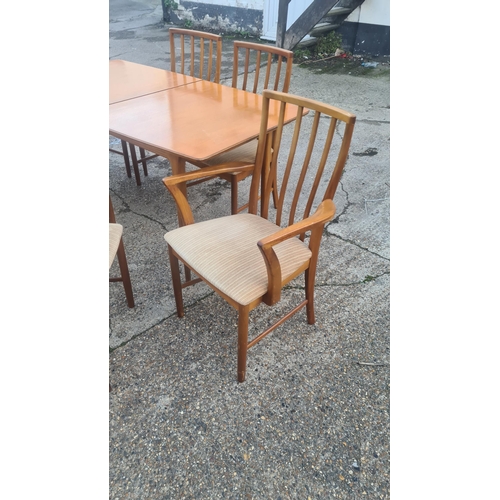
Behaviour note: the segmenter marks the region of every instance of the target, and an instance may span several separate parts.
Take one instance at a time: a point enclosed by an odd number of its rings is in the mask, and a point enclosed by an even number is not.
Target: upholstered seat
[[[117,252],[121,239],[123,231],[123,226],[118,224],[109,223],[109,268],[111,268],[113,262]]]
[[[256,215],[250,214],[237,214],[182,227],[169,232],[165,236],[166,241],[183,261],[196,273],[239,304],[246,305],[263,296],[268,291],[268,278],[265,262],[257,245],[258,241],[281,229],[273,223]],[[285,280],[310,259],[312,254],[307,245],[297,238],[292,238],[274,246],[281,268],[282,279]]]
[[[244,144],[229,151],[220,154],[204,161],[206,166],[214,166],[224,164],[235,161],[251,164],[254,163],[258,145],[258,140],[256,139],[248,143]]]

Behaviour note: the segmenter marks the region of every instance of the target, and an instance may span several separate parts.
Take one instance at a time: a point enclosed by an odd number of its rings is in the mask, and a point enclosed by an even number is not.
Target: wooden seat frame
[[[266,265],[268,281],[267,293],[246,305],[239,304],[219,290],[203,276],[182,283],[178,262],[186,263],[169,244],[168,248],[177,312],[179,317],[185,316],[181,289],[203,280],[238,311],[238,382],[244,382],[246,373],[247,351],[285,321],[305,306],[308,324],[315,324],[314,299],[314,287],[319,248],[325,223],[333,219],[335,213],[334,196],[346,161],[356,119],[354,115],[332,106],[308,99],[270,90],[265,90],[258,150],[255,164],[243,166],[235,164],[208,168],[164,178],[163,182],[175,199],[181,216],[181,224],[194,224],[193,214],[181,187],[183,182],[199,179],[212,173],[253,172],[249,203],[249,213],[257,214],[258,208],[259,189],[262,185],[260,216],[268,219],[272,185],[276,178],[277,162],[284,123],[284,108],[287,103],[298,106],[294,129],[294,133],[278,199],[275,222],[277,229],[275,233],[256,242]],[[249,312],[263,302],[268,305],[276,304],[280,299],[283,286],[304,272],[305,274],[305,300],[273,325],[252,340],[248,341]],[[312,129],[298,180],[296,184],[287,227],[280,229],[285,194],[296,154],[304,109],[314,110]],[[306,233],[310,233],[308,246],[312,253],[311,258],[286,279],[282,281],[280,265],[273,247],[287,239],[298,236],[304,242]],[[302,219],[295,223],[299,197],[306,175],[310,176],[310,159],[319,124],[325,117],[331,119],[323,151],[307,201]],[[345,125],[338,152],[324,195],[315,212],[310,215],[325,167],[336,130],[343,121]],[[266,140],[269,103],[271,99],[281,101],[280,119],[271,144]],[[265,164],[270,165],[270,171],[266,172]],[[232,218],[240,215],[228,216],[228,224]]]

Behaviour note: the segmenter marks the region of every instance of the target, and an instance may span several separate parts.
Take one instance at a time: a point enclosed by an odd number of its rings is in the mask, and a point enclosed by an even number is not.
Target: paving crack
[[[340,235],[329,232],[326,227],[324,231],[323,230],[323,235],[329,237],[334,237],[339,239],[347,243],[349,243],[359,248],[360,249],[380,258],[387,261],[390,261],[390,258],[384,256],[367,248],[362,246],[354,241],[346,238],[341,237]],[[331,225],[327,226],[328,227]]]
[[[145,214],[139,213],[131,209],[129,205],[124,198],[114,191],[112,189],[111,191],[115,197],[116,196],[123,204],[125,208],[124,209],[124,210],[119,211],[122,212],[131,213],[139,217],[142,217],[146,219],[159,225],[166,232],[170,231],[169,230],[165,225],[165,224],[160,221],[153,218]]]
[[[390,121],[386,120],[382,120],[364,119],[358,119],[357,122],[367,123],[374,124],[390,124]]]
[[[110,354],[115,351],[115,350],[125,346],[130,342],[135,339],[147,333],[154,328],[162,324],[166,321],[172,317],[177,315],[177,311],[173,311],[173,312],[154,324],[142,331],[137,333],[117,346],[108,348]],[[185,310],[190,308],[215,293],[214,291],[210,291],[205,295],[194,300],[187,305],[184,306]]]
[[[345,193],[346,199],[346,203],[341,213],[339,214],[332,220],[330,224],[335,223],[339,223],[339,220],[341,216],[345,215],[348,209],[352,204],[349,200],[349,196],[347,191],[345,190],[342,182],[339,182],[339,183],[341,190]]]
[[[374,276],[368,275],[363,279],[348,283],[344,283],[326,282],[315,283],[315,288],[326,287],[346,287],[355,286],[366,283],[374,281],[377,279],[390,274],[390,271],[386,271]],[[285,285],[282,290],[305,290],[305,286],[301,285]]]

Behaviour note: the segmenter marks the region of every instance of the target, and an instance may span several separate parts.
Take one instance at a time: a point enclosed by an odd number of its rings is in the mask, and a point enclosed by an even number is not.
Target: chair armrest
[[[163,182],[174,198],[183,224],[186,225],[194,223],[194,218],[185,193],[181,188],[180,184],[184,186],[186,182],[225,173],[250,171],[255,168],[255,164],[249,164],[235,161],[224,164],[211,167],[205,167],[195,171],[175,175],[163,178]]]
[[[257,244],[263,256],[266,265],[268,277],[268,291],[264,300],[269,306],[279,301],[281,292],[282,284],[281,268],[276,254],[273,248],[276,245],[286,240],[311,230],[311,238],[309,246],[313,253],[312,260],[313,258],[315,263],[318,255],[314,255],[317,251],[325,223],[333,219],[336,210],[335,205],[332,200],[328,199],[322,202],[314,214],[299,222],[295,223],[288,227],[280,230],[260,240]]]

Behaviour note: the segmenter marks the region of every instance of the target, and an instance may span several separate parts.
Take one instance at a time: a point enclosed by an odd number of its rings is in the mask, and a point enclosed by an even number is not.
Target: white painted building
[[[196,29],[210,29],[222,32],[241,32],[260,37],[266,40],[275,41],[276,37],[279,0],[176,0],[178,8],[173,12],[177,18],[177,24],[190,26]],[[354,10],[336,31],[342,34],[345,48],[354,53],[369,53],[383,55],[390,55],[390,0],[365,0],[362,5]],[[288,6],[287,29],[292,25],[313,0],[291,0]]]

